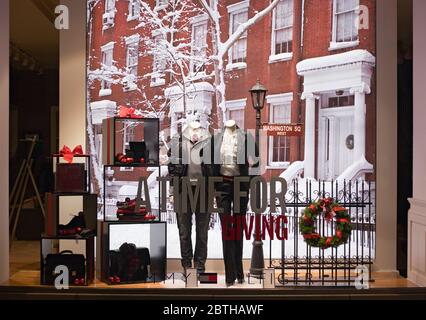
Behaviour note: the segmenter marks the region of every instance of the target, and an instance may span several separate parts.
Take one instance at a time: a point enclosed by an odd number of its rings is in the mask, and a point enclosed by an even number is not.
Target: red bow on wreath
[[[83,150],[81,145],[76,146],[71,152],[71,150],[68,146],[64,145],[62,149],[61,149],[59,153],[62,157],[63,155],[64,160],[69,163],[72,163],[73,161],[74,156],[79,155],[83,155]]]
[[[132,107],[129,108],[125,106],[119,106],[119,117],[124,118],[141,118],[141,116],[136,114],[135,115],[136,109]]]

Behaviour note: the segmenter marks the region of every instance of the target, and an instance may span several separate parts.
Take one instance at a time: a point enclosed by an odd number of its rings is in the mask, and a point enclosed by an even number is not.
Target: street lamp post
[[[256,214],[255,219],[255,227],[251,261],[250,274],[251,276],[260,277],[263,275],[264,265],[263,242],[262,240],[261,223],[261,214]],[[250,91],[252,99],[253,107],[256,112],[256,119],[255,142],[258,150],[256,155],[259,160],[258,164],[260,168],[260,130],[262,125],[261,120],[261,112],[264,107],[267,90],[260,82],[258,79],[256,84]],[[261,199],[260,189],[260,185],[257,185],[256,196],[256,204],[259,208]]]

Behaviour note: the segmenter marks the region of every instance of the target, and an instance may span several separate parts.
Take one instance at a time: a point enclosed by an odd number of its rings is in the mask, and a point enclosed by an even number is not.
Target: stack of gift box
[[[112,285],[153,281],[160,281],[165,278],[166,266],[166,223],[161,221],[159,204],[160,198],[160,185],[155,177],[161,175],[161,168],[159,162],[159,118],[144,118],[136,113],[134,108],[120,107],[118,116],[104,119],[102,134],[102,161],[104,168],[103,203],[103,221],[99,222],[97,244],[97,275],[103,281]]]
[[[55,180],[54,191],[46,194],[45,199],[46,216],[45,221],[45,233],[41,237],[41,254],[40,279],[43,285],[54,285],[58,283],[54,279],[60,279],[60,283],[79,286],[92,284],[94,277],[94,249],[97,224],[97,195],[90,193],[91,186],[90,181],[90,156],[85,154],[80,145],[71,149],[65,145],[58,154],[52,155],[54,176]]]

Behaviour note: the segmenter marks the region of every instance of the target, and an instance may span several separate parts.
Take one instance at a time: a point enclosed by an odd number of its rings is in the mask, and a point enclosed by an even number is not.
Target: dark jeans
[[[185,212],[181,210],[177,214],[177,219],[179,231],[181,256],[182,257],[181,262],[184,269],[191,268],[192,266],[192,260],[194,260],[194,267],[198,269],[199,271],[204,272],[207,258],[207,254],[208,232],[210,220],[210,214],[203,211],[200,213],[199,202],[195,211],[192,211],[188,201],[188,210]],[[192,240],[192,218],[195,214],[196,236],[195,252],[193,251]]]
[[[245,219],[245,215],[247,210],[248,198],[242,197],[240,199],[240,211],[236,213],[233,207],[234,197],[234,186],[233,182],[224,182],[218,187],[218,191],[222,192],[221,196],[217,197],[217,203],[218,207],[223,209],[223,213],[220,214],[222,229],[223,256],[224,258],[226,283],[231,283],[238,279],[244,279],[243,260],[243,239],[244,235],[242,223],[242,219]],[[237,224],[241,224],[238,227]]]

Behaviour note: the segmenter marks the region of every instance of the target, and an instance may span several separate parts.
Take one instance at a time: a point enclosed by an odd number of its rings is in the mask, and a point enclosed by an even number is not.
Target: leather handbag
[[[54,273],[57,266],[62,265],[67,267],[69,272],[69,284],[75,283],[75,280],[86,279],[86,260],[83,254],[74,254],[71,250],[66,250],[56,254],[48,254],[45,259],[44,266],[44,283],[48,285],[53,285],[58,274]]]

